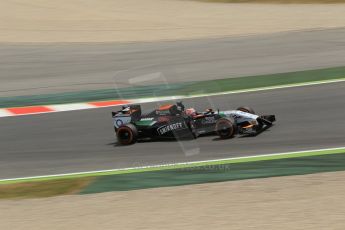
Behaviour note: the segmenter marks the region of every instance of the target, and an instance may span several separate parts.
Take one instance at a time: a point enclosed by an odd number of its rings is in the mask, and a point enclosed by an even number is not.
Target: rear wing
[[[114,125],[115,130],[116,129],[125,124],[127,124],[131,122],[139,121],[141,118],[141,106],[139,105],[125,105],[127,106],[122,106],[122,109],[118,111],[114,112],[112,112],[112,116]]]
[[[122,106],[122,109],[118,111],[114,112],[113,110],[112,114],[113,118],[115,116],[126,115],[130,115],[136,117],[140,117],[141,115],[141,106],[137,104],[133,104],[135,105],[128,105]]]

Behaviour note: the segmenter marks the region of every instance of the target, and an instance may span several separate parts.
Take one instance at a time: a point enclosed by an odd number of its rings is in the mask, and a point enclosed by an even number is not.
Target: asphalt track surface
[[[345,64],[345,28],[318,30],[280,33],[265,35],[243,36],[237,37],[170,42],[140,43],[127,44],[101,43],[15,44],[0,44],[0,97],[37,94],[99,89],[128,86],[128,79],[156,72],[161,72],[159,82],[146,81],[140,84],[150,85],[154,83],[192,81],[275,73],[339,66]]]
[[[0,175],[0,179],[96,170],[100,170],[148,165],[191,161],[253,155],[323,148],[340,147],[345,145],[345,83],[334,83],[329,84],[263,91],[185,100],[185,104],[201,109],[211,107],[225,109],[230,109],[242,105],[252,106],[258,113],[275,114],[278,120],[275,126],[256,137],[236,138],[229,140],[218,140],[213,136],[201,137],[193,141],[142,142],[129,146],[118,146],[115,139],[110,112],[113,108],[109,108],[15,117],[1,118],[0,123],[1,130],[0,135]],[[144,104],[144,109],[150,109],[156,107],[156,103]],[[192,152],[196,149],[200,150]]]

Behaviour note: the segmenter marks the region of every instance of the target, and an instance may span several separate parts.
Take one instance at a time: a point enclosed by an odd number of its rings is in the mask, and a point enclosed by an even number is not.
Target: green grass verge
[[[63,175],[32,178],[11,180],[0,180],[0,185],[7,184],[13,184],[27,182],[42,182],[59,179],[74,179],[86,177],[97,177],[101,176],[114,175],[136,173],[158,171],[174,169],[180,169],[196,167],[212,166],[217,165],[242,163],[263,161],[284,159],[304,157],[325,155],[336,154],[341,154],[345,152],[345,148],[337,148],[339,149],[324,150],[314,151],[298,152],[294,153],[294,152],[283,154],[276,154],[252,156],[239,158],[219,160],[199,162],[184,163],[171,165],[156,166],[139,168],[119,170],[117,169],[100,172],[80,173]]]
[[[186,96],[201,94],[208,94],[240,90],[260,88],[261,87],[270,87],[284,85],[296,84],[308,82],[314,82],[328,80],[345,79],[345,67],[337,67],[335,68],[313,70],[285,73],[266,75],[231,78],[215,80],[180,83],[165,85],[158,85],[126,88],[97,90],[65,93],[27,96],[9,97],[0,97],[0,108],[40,105],[72,103],[107,100],[129,99],[179,95]]]
[[[206,165],[183,168],[170,169],[166,170],[141,172],[110,175],[105,176],[61,179],[10,184],[4,184],[0,185],[0,199],[12,199],[35,198],[47,197],[71,194],[87,194],[114,191],[124,191],[160,187],[177,186],[194,184],[218,182],[249,179],[295,175],[299,175],[323,172],[340,171],[345,171],[345,151],[341,154],[332,154],[312,156],[302,156],[290,158],[275,159],[237,163]]]
[[[58,177],[40,178],[26,180],[6,181],[2,181],[0,185],[0,199],[35,198],[71,194],[85,194],[112,191],[122,191],[138,189],[205,183],[279,176],[297,175],[321,172],[340,171],[345,170],[345,149],[336,149],[330,150],[298,153],[285,155],[275,155],[208,162],[204,162],[184,165],[171,166],[129,170],[75,175]]]
[[[40,182],[27,182],[14,184],[0,185],[0,199],[14,199],[35,198],[39,198],[56,196],[60,195],[75,194],[79,192],[89,184],[90,184],[93,179],[91,176],[86,178],[68,179],[61,179],[46,181],[44,183]]]
[[[194,184],[220,182],[238,180],[272,177],[309,174],[314,173],[336,171],[345,171],[345,152],[342,154],[336,154],[295,158],[243,163],[239,164],[227,164],[203,166],[189,168],[149,172],[104,176],[99,178],[81,191],[81,194],[86,194],[115,191],[124,191],[151,188],[160,187],[177,186]]]

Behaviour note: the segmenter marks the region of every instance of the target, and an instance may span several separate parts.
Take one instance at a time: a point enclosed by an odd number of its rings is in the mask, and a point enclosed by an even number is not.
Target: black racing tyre
[[[255,114],[255,111],[250,107],[245,106],[237,108],[237,110],[241,110],[240,111],[252,114]]]
[[[123,145],[128,145],[132,144],[136,142],[138,137],[138,131],[135,125],[131,124],[127,124],[118,128],[116,133],[118,142]]]
[[[216,123],[215,130],[218,136],[222,139],[226,139],[231,138],[235,135],[237,128],[233,119],[227,118],[220,118]]]

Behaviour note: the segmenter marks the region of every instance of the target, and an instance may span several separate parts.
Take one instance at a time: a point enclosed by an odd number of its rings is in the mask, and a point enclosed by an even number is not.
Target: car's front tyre
[[[233,137],[236,133],[237,128],[233,119],[227,118],[220,118],[216,123],[215,130],[218,136],[222,139],[228,139]]]

